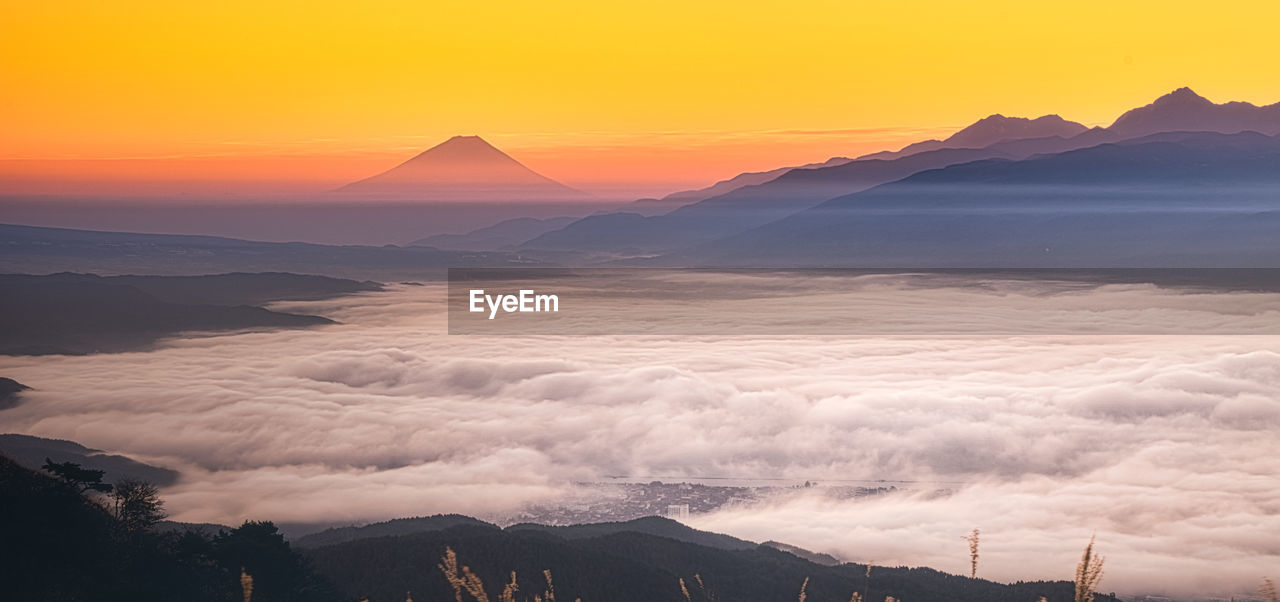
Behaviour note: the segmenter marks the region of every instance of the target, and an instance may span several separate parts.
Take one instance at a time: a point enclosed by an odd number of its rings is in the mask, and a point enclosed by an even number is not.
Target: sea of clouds
[[[1280,336],[1166,335],[916,336],[904,337],[446,336],[442,287],[407,286],[331,301],[283,304],[278,309],[324,314],[343,324],[306,330],[197,336],[167,341],[156,351],[72,357],[3,358],[0,371],[34,388],[19,407],[0,412],[0,430],[69,440],[180,470],[184,478],[162,492],[174,520],[235,524],[248,518],[292,522],[357,522],[445,512],[497,517],[531,503],[552,504],[579,483],[612,475],[924,481],[888,495],[843,501],[816,493],[691,517],[691,525],[758,541],[777,540],[853,561],[927,566],[967,574],[969,549],[962,537],[975,527],[983,530],[979,576],[999,580],[1070,578],[1082,548],[1094,534],[1107,562],[1103,591],[1227,595],[1251,591],[1264,575],[1280,574]],[[1275,321],[1276,295],[1237,293],[1197,297],[1168,311],[1134,311],[1133,296],[1124,297],[1128,319],[1165,323],[1172,319]],[[985,303],[1022,302],[1024,297],[1003,290]],[[962,295],[971,304],[973,290],[932,292]],[[1153,295],[1151,288],[1135,287],[1131,295]]]

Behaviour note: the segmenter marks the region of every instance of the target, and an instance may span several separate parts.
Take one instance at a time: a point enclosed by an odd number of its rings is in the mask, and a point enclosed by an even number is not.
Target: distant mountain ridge
[[[575,200],[591,198],[586,193],[569,187],[535,172],[478,136],[454,136],[387,171],[343,186],[335,192],[347,196],[384,200],[491,201],[525,201]]]
[[[1129,138],[1170,131],[1207,131],[1229,134],[1247,131],[1253,131],[1268,135],[1280,134],[1280,103],[1263,106],[1258,106],[1245,102],[1231,102],[1217,104],[1197,94],[1188,87],[1183,87],[1160,97],[1148,105],[1130,110],[1121,115],[1106,129],[1120,138]]]
[[[1005,141],[1053,137],[1070,138],[1085,133],[1089,129],[1081,124],[1066,120],[1057,115],[1047,115],[1032,119],[1006,116],[999,114],[993,114],[965,127],[943,140],[930,140],[911,144],[897,151],[886,151],[863,156],[858,159],[886,159],[945,148],[982,148]]]
[[[528,241],[521,247],[528,251],[561,250],[640,255],[667,251],[747,230],[814,206],[829,198],[892,181],[920,171],[972,160],[1009,157],[1002,152],[992,149],[940,149],[895,158],[862,160],[817,169],[792,169],[770,182],[740,188],[729,193],[687,205],[664,215],[649,217],[628,213],[603,214],[587,217]]]
[[[1018,160],[982,160],[929,170],[875,188],[831,199],[815,207],[749,231],[653,260],[660,265],[903,267],[1280,267],[1280,249],[1274,242],[1280,227],[1280,138],[1255,133],[1173,132]]]
[[[788,166],[760,172],[745,172],[731,178],[717,182],[711,186],[700,189],[676,192],[659,199],[660,202],[679,206],[688,204],[729,193],[747,186],[762,184],[771,181],[788,172],[797,169],[813,169],[842,165],[855,160],[845,157],[833,157],[825,161],[796,166]]]
[[[942,140],[913,144],[898,151],[870,154],[851,161],[811,169],[785,168],[771,181],[745,186],[651,217],[628,213],[592,215],[524,243],[523,250],[535,255],[543,251],[580,252],[597,260],[620,259],[667,254],[734,235],[811,208],[828,199],[855,193],[919,173],[973,161],[1004,159],[1019,160],[1074,151],[1149,136],[1152,128],[1173,135],[1180,130],[1234,134],[1250,131],[1280,131],[1280,104],[1259,107],[1246,103],[1215,104],[1184,88],[1158,98],[1153,104],[1124,113],[1110,128],[1089,128],[1052,114],[1033,119],[990,115]],[[1236,169],[1238,176],[1256,179],[1267,171],[1264,166]],[[1165,176],[1179,180],[1199,171],[1193,169],[1183,174],[1167,172]],[[1097,174],[1078,171],[1072,177],[1087,180]],[[1145,147],[1152,153],[1172,148],[1167,145]],[[1162,157],[1155,153],[1148,158],[1157,169]],[[1193,144],[1211,144],[1204,137]],[[1134,157],[1125,159],[1133,166]]]

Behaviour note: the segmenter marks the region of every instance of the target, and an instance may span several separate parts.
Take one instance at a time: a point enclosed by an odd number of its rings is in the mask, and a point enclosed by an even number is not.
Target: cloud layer
[[[695,526],[757,540],[773,539],[855,560],[967,572],[966,532],[977,526],[984,532],[980,575],[999,580],[1069,578],[1081,548],[1095,532],[1109,565],[1103,590],[1227,594],[1249,590],[1280,561],[1280,336],[1198,336],[860,337],[492,337],[444,335],[443,291],[435,287],[407,287],[386,293],[281,307],[333,316],[344,324],[311,330],[198,337],[172,341],[156,352],[81,357],[5,358],[3,373],[35,388],[22,406],[0,413],[1,430],[62,438],[180,469],[185,478],[163,493],[176,520],[363,521],[447,511],[497,517],[529,502],[548,503],[572,491],[572,483],[615,475],[920,481],[897,494],[841,502],[815,494],[693,518]],[[1240,295],[1240,307],[1257,307],[1259,296]]]

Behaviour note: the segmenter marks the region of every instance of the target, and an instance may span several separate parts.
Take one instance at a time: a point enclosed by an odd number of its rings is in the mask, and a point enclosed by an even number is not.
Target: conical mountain
[[[464,201],[471,200],[517,201],[524,200],[575,200],[587,198],[586,194],[536,173],[478,136],[456,136],[383,173],[346,185],[337,191],[341,194],[373,199]]]
[[[1217,104],[1197,94],[1189,88],[1183,87],[1160,97],[1148,105],[1130,110],[1119,117],[1107,130],[1122,138],[1129,138],[1161,132],[1178,131],[1204,131],[1224,133],[1235,133],[1245,131],[1255,131],[1270,135],[1280,134],[1280,103],[1260,107],[1246,102],[1232,102]]]

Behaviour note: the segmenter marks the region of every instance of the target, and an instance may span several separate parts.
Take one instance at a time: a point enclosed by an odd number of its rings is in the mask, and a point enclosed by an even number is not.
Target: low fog
[[[448,511],[495,518],[530,503],[552,503],[581,483],[611,475],[917,481],[885,496],[840,501],[815,493],[690,518],[691,525],[758,541],[777,540],[852,561],[921,566],[968,573],[967,532],[983,530],[979,576],[997,580],[1068,579],[1091,534],[1107,560],[1103,592],[1229,594],[1252,591],[1262,576],[1280,572],[1280,336],[1113,335],[832,337],[532,336],[446,336],[443,287],[427,285],[322,302],[280,304],[274,308],[325,315],[344,323],[310,330],[203,336],[170,341],[154,352],[74,357],[3,358],[2,373],[34,388],[20,406],[0,412],[0,430],[69,440],[182,471],[182,480],[162,492],[174,520],[234,524],[249,518],[289,522],[361,522]],[[1275,295],[1235,293],[1139,311],[1126,295],[1125,319],[1162,324],[1175,320],[1238,321],[1275,306]],[[1020,293],[1000,289],[983,303],[1022,303]],[[973,308],[973,290],[956,291]]]

